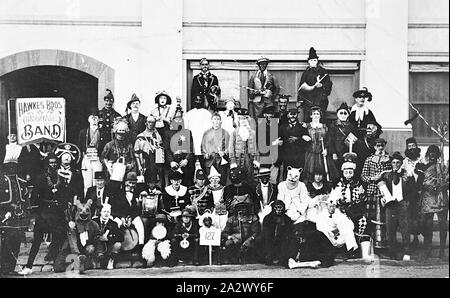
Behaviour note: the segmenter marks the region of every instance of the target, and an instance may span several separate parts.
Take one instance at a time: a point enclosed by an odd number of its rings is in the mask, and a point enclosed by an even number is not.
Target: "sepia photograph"
[[[1,279],[66,278],[168,278],[167,293],[210,295],[245,293],[265,295],[279,293],[282,280],[306,278],[449,278],[449,0],[55,0],[0,0],[0,263]]]

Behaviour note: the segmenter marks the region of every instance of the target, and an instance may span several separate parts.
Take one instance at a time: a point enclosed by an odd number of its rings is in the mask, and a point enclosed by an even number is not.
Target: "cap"
[[[269,63],[270,61],[268,58],[264,57],[260,57],[256,62],[256,64],[259,64],[264,62]]]

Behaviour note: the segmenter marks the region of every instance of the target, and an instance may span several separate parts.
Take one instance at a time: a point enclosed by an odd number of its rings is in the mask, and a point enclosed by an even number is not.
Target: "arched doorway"
[[[101,108],[103,104],[103,97],[106,87],[114,91],[114,70],[105,64],[93,58],[77,53],[59,50],[41,49],[43,50],[34,50],[17,53],[0,59],[0,157],[3,156],[4,147],[7,141],[8,125],[7,102],[9,98],[24,97],[66,97],[67,120],[67,141],[76,141],[78,130],[87,125],[86,118],[90,110],[94,108]]]

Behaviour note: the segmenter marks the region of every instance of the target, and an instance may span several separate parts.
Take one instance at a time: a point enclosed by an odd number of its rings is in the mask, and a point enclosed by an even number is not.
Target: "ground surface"
[[[396,261],[388,259],[382,255],[377,255],[373,263],[367,263],[362,260],[347,260],[337,259],[335,266],[329,268],[311,269],[287,269],[277,266],[267,266],[262,264],[209,266],[178,266],[171,268],[166,267],[156,268],[130,268],[134,267],[142,267],[142,262],[122,262],[116,265],[121,269],[107,270],[87,270],[82,276],[73,271],[54,274],[52,264],[43,260],[47,250],[47,246],[44,242],[35,261],[34,273],[26,278],[45,278],[49,277],[56,278],[74,277],[91,278],[104,277],[127,278],[204,278],[311,278],[319,277],[334,278],[362,278],[366,277],[375,278],[398,278],[402,277],[411,278],[425,277],[430,278],[449,278],[449,261],[437,259],[439,240],[439,234],[435,231],[433,239],[433,257],[427,260],[420,260],[420,250],[413,253],[410,261]],[[27,243],[22,244],[18,265],[25,265],[31,245],[30,241],[31,233],[27,233]],[[448,237],[446,253],[448,257]]]

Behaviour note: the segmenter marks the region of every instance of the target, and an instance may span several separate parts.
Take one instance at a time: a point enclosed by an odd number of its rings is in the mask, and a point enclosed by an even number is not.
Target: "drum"
[[[135,248],[138,243],[138,234],[136,230],[132,228],[126,228],[124,231],[124,240],[121,244],[121,250],[124,251],[129,251]]]

